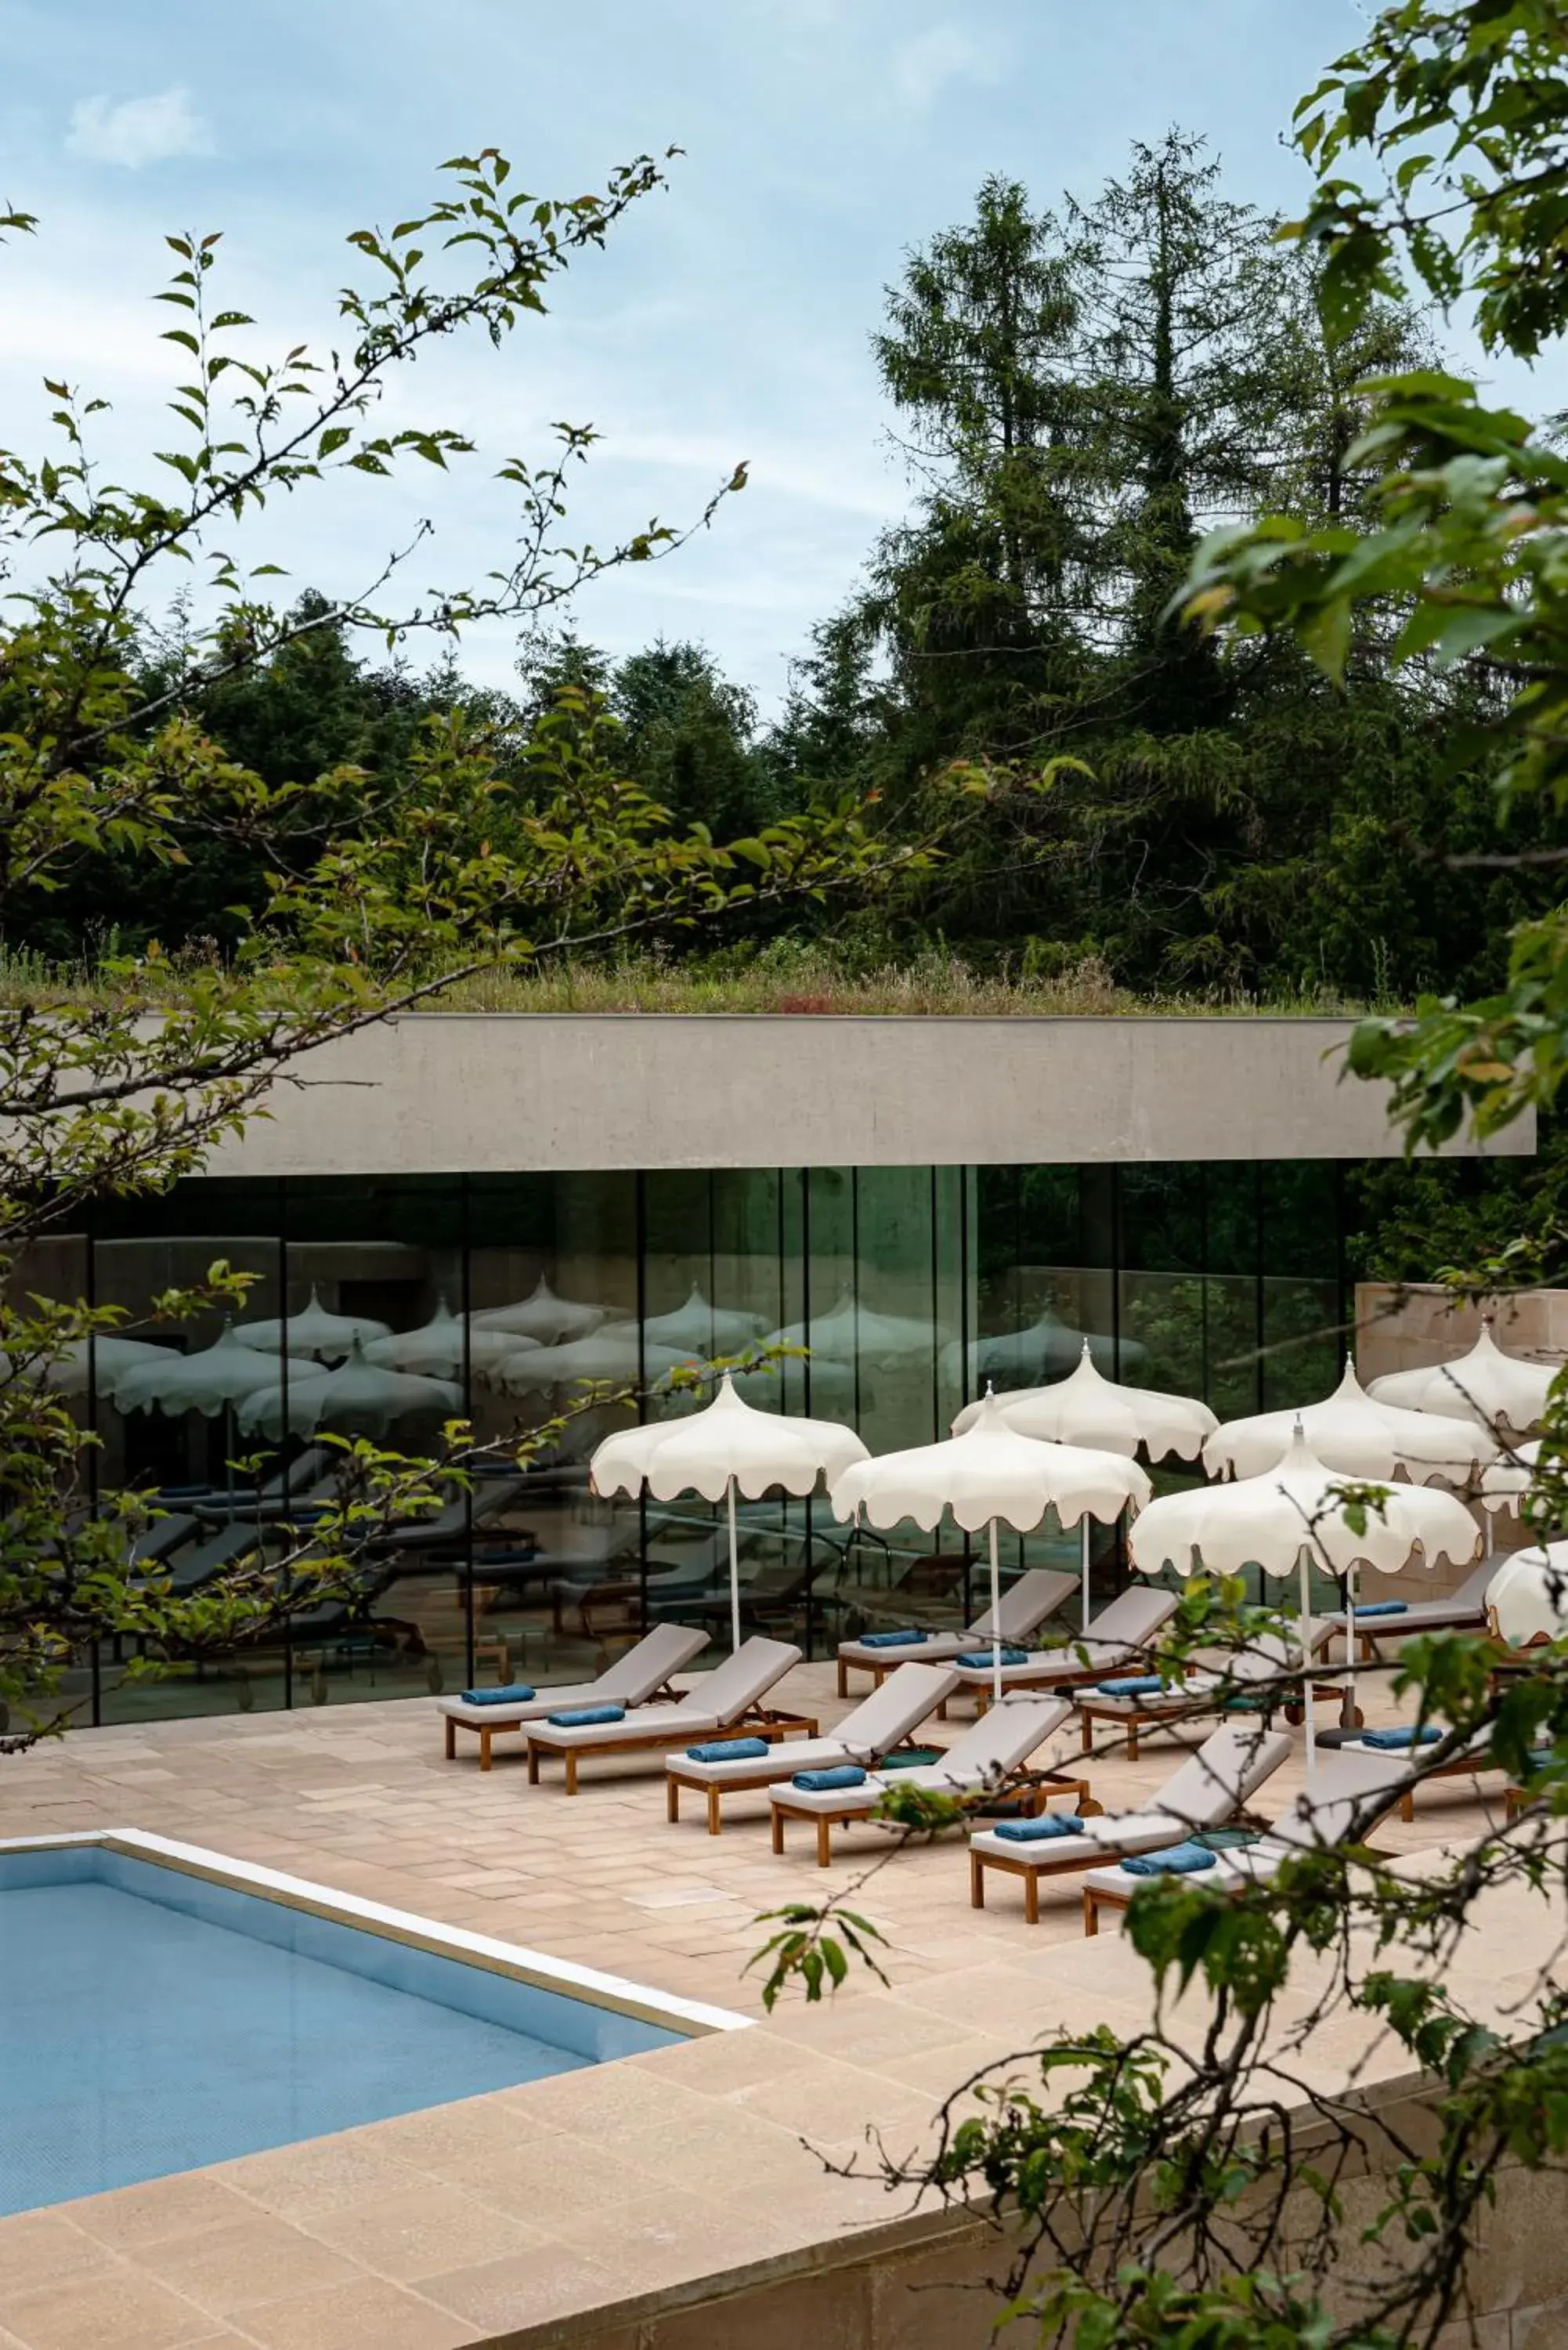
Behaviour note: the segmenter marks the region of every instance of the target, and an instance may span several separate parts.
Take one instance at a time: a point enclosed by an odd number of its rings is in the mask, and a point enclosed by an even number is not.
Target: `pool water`
[[[607,2057],[668,2044],[680,2035],[610,2010],[220,1884],[96,1846],[0,1855],[0,2212],[9,2213],[93,2193],[589,2065]]]

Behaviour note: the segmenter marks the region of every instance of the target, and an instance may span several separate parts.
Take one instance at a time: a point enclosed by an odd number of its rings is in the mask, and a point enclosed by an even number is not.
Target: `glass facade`
[[[835,1168],[185,1182],[160,1200],[120,1203],[86,1232],[53,1240],[19,1271],[23,1289],[121,1306],[134,1324],[161,1290],[199,1281],[216,1257],[254,1276],[243,1313],[142,1330],[139,1347],[99,1343],[73,1403],[99,1440],[87,1456],[93,1500],[129,1484],[161,1493],[156,1539],[176,1589],[201,1590],[232,1555],[329,1490],[335,1462],[324,1430],[419,1452],[450,1413],[469,1417],[485,1441],[567,1418],[524,1473],[503,1461],[453,1494],[433,1524],[384,1541],[363,1606],[305,1608],[275,1637],[147,1681],[110,1645],[77,1663],[72,1693],[93,1721],[350,1702],[522,1678],[537,1684],[587,1679],[651,1620],[706,1623],[728,1641],[727,1550],[721,1513],[700,1502],[600,1502],[587,1490],[587,1458],[629,1407],[579,1404],[584,1377],[637,1387],[649,1414],[692,1408],[659,1386],[672,1364],[772,1340],[799,1349],[742,1382],[753,1403],[851,1421],[875,1451],[935,1440],[975,1393],[1044,1383],[1071,1370],[1085,1340],[1106,1375],[1205,1397],[1223,1417],[1322,1394],[1334,1386],[1346,1315],[1342,1169],[1332,1161],[1128,1166]],[[959,1620],[983,1600],[971,1549],[954,1530],[852,1535],[820,1498],[740,1505],[743,1619],[819,1653],[870,1623]],[[1008,1564],[1077,1561],[1077,1543],[1048,1521],[1037,1534],[1008,1544]],[[1107,1595],[1122,1573],[1115,1531],[1096,1535],[1096,1580]]]

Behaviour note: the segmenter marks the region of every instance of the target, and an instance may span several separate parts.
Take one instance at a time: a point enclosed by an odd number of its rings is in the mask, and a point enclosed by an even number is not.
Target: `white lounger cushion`
[[[686,1738],[699,1741],[734,1723],[801,1659],[801,1650],[791,1644],[758,1637],[747,1640],[677,1704],[629,1709],[621,1721],[566,1727],[543,1721],[530,1725],[530,1741],[553,1748],[600,1746],[646,1734],[652,1740],[667,1737],[671,1745]]]
[[[1075,1641],[1033,1654],[1023,1665],[1002,1667],[1002,1686],[1057,1670],[1063,1679],[1087,1682],[1112,1672],[1135,1659],[1175,1612],[1179,1596],[1159,1586],[1142,1585],[1119,1594],[1092,1622],[1088,1635]],[[990,1684],[994,1669],[988,1663],[960,1668],[964,1686],[975,1689]],[[1088,1656],[1086,1665],[1079,1655],[1080,1648]]]
[[[1077,1587],[1076,1576],[1061,1571],[1036,1568],[1027,1570],[1002,1594],[993,1627],[1004,1641],[1014,1644],[1025,1638],[1053,1614]],[[931,1634],[925,1641],[904,1648],[867,1647],[857,1639],[840,1643],[836,1653],[846,1661],[868,1667],[885,1667],[896,1659],[936,1662],[967,1652],[993,1636],[992,1611],[987,1608],[968,1629]]]
[[[699,1783],[721,1786],[733,1781],[755,1781],[761,1774],[787,1778],[796,1771],[853,1763],[865,1765],[893,1750],[945,1700],[957,1683],[953,1669],[911,1663],[899,1666],[875,1692],[846,1714],[833,1733],[807,1742],[780,1742],[772,1757],[700,1762],[683,1754],[670,1757],[667,1767]]]
[[[670,1624],[657,1626],[592,1683],[541,1689],[533,1700],[504,1703],[466,1704],[461,1697],[437,1700],[439,1712],[473,1728],[502,1728],[542,1719],[553,1711],[608,1703],[640,1705],[673,1675],[691,1664],[707,1644],[708,1632]]]
[[[1364,1631],[1370,1638],[1380,1638],[1484,1618],[1489,1587],[1503,1563],[1496,1556],[1482,1560],[1458,1590],[1446,1597],[1414,1601],[1401,1614],[1364,1617],[1358,1610],[1355,1617],[1357,1633]],[[1343,1612],[1316,1620],[1338,1635],[1345,1632],[1346,1618]]]
[[[892,1772],[871,1773],[861,1788],[814,1791],[791,1786],[772,1791],[772,1801],[784,1800],[796,1809],[817,1811],[872,1810],[888,1789],[911,1785],[935,1794],[970,1792],[1020,1768],[1041,1744],[1067,1721],[1073,1710],[1066,1700],[1023,1693],[1005,1699],[966,1730],[939,1762]],[[815,1767],[799,1760],[803,1750],[794,1745],[787,1750],[797,1769]]]
[[[1158,1802],[1136,1813],[1096,1816],[1084,1820],[1082,1833],[1085,1852],[1100,1847],[1137,1852],[1182,1841],[1195,1830],[1221,1824],[1241,1806],[1293,1749],[1287,1734],[1263,1731],[1260,1725],[1223,1724],[1186,1761],[1159,1791]],[[1038,1844],[997,1837],[992,1830],[971,1836],[971,1848],[1014,1860],[1035,1854],[1044,1861],[1070,1859],[1074,1849],[1067,1839],[1046,1840]]]
[[[1205,1700],[1222,1690],[1245,1690],[1251,1683],[1266,1682],[1293,1669],[1299,1669],[1300,1648],[1283,1636],[1266,1635],[1236,1655],[1227,1671],[1201,1669],[1174,1682],[1160,1693],[1113,1697],[1087,1688],[1082,1697],[1095,1713],[1123,1718],[1141,1718],[1200,1709]],[[1319,1646],[1314,1625],[1314,1648]]]

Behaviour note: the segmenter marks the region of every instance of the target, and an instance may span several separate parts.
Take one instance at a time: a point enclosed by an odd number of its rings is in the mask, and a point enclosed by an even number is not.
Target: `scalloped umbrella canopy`
[[[486,1373],[486,1383],[514,1396],[589,1380],[625,1382],[650,1381],[698,1359],[691,1351],[651,1345],[639,1347],[637,1325],[616,1322],[573,1341],[555,1346],[524,1347]]]
[[[401,1372],[366,1361],[359,1341],[353,1341],[348,1360],[333,1370],[316,1367],[289,1377],[286,1396],[283,1381],[273,1372],[265,1386],[242,1401],[236,1417],[242,1431],[280,1440],[286,1428],[302,1435],[330,1426],[346,1434],[382,1434],[398,1421],[413,1417],[452,1416],[462,1411],[462,1389],[453,1382]]]
[[[234,1336],[239,1344],[253,1349],[332,1363],[347,1359],[356,1340],[361,1345],[389,1335],[389,1325],[369,1316],[333,1315],[320,1305],[317,1288],[313,1284],[306,1307],[293,1316],[235,1326]]]
[[[1500,1634],[1511,1647],[1524,1647],[1542,1635],[1553,1641],[1568,1635],[1568,1542],[1558,1542],[1514,1552],[1501,1563],[1487,1591],[1488,1607],[1495,1612]]]
[[[1369,1391],[1374,1400],[1417,1410],[1474,1419],[1488,1428],[1501,1424],[1522,1435],[1540,1422],[1558,1366],[1532,1363],[1499,1348],[1486,1324],[1469,1353],[1449,1363],[1416,1370],[1386,1374],[1372,1381]]]
[[[740,1594],[735,1507],[736,1492],[752,1501],[780,1486],[794,1495],[805,1495],[824,1475],[830,1483],[868,1455],[857,1434],[838,1423],[758,1411],[737,1395],[726,1373],[711,1403],[695,1414],[612,1434],[596,1450],[590,1466],[592,1487],[599,1495],[637,1494],[644,1486],[656,1500],[670,1501],[693,1491],[709,1502],[728,1502],[732,1646],[741,1643]]]
[[[461,1378],[466,1359],[477,1375],[515,1353],[526,1351],[541,1343],[512,1332],[467,1326],[462,1318],[452,1313],[442,1295],[431,1317],[424,1326],[369,1341],[362,1349],[367,1362],[430,1376]]]
[[[587,1336],[597,1329],[608,1317],[607,1308],[560,1297],[554,1291],[543,1274],[529,1298],[501,1306],[475,1311],[469,1317],[476,1327],[508,1331],[548,1347]]]
[[[1005,1393],[998,1399],[1007,1425],[1018,1433],[1046,1440],[1132,1455],[1141,1448],[1155,1461],[1174,1454],[1185,1459],[1195,1459],[1218,1424],[1214,1413],[1199,1400],[1108,1381],[1093,1361],[1090,1342],[1085,1337],[1078,1365],[1067,1378],[1051,1387]],[[971,1427],[984,1407],[979,1402],[967,1405],[951,1424],[955,1436]]]
[[[946,1336],[939,1325],[920,1319],[884,1315],[857,1302],[849,1289],[844,1288],[831,1311],[771,1333],[765,1343],[771,1346],[806,1347],[814,1355],[852,1365],[857,1359],[886,1365],[930,1353]]]
[[[658,1345],[693,1350],[705,1356],[735,1352],[755,1344],[767,1325],[764,1315],[711,1305],[694,1283],[685,1302],[680,1308],[647,1320],[641,1325],[645,1338]]]
[[[848,1469],[829,1489],[834,1514],[842,1521],[861,1520],[884,1530],[910,1518],[924,1530],[932,1530],[946,1511],[967,1533],[989,1528],[992,1609],[1000,1601],[997,1524],[1003,1522],[1021,1533],[1032,1531],[1053,1507],[1064,1527],[1091,1517],[1112,1523],[1126,1510],[1136,1513],[1148,1502],[1153,1488],[1146,1471],[1130,1459],[1111,1451],[1051,1443],[1019,1434],[1008,1426],[1000,1399],[989,1394],[972,1425],[962,1434],[937,1443],[873,1458]],[[993,1643],[993,1694],[1001,1698],[1001,1638]]]
[[[1303,1656],[1311,1655],[1310,1565],[1314,1558],[1338,1577],[1365,1566],[1389,1575],[1411,1564],[1467,1565],[1480,1551],[1482,1537],[1475,1521],[1456,1495],[1420,1485],[1390,1483],[1381,1513],[1368,1508],[1360,1534],[1346,1523],[1342,1494],[1347,1472],[1330,1469],[1313,1453],[1299,1429],[1293,1435],[1283,1461],[1264,1474],[1162,1497],[1141,1514],[1128,1534],[1129,1557],[1140,1572],[1238,1574],[1250,1565],[1276,1578],[1299,1574]],[[1304,1684],[1308,1770],[1315,1769],[1315,1741],[1310,1677]]]
[[[1221,1424],[1203,1447],[1203,1462],[1210,1476],[1261,1477],[1285,1459],[1298,1427],[1311,1452],[1327,1467],[1344,1476],[1368,1479],[1404,1477],[1412,1482],[1465,1483],[1497,1455],[1496,1440],[1473,1419],[1405,1409],[1379,1400],[1362,1388],[1348,1358],[1340,1384],[1331,1396],[1311,1406],[1250,1416]]]
[[[190,1356],[160,1348],[160,1361],[136,1363],[120,1375],[113,1389],[113,1400],[121,1413],[158,1409],[173,1417],[193,1410],[212,1419],[277,1379],[275,1363],[241,1343],[233,1324],[227,1323],[214,1344]]]
[[[984,1380],[1033,1388],[1067,1378],[1082,1361],[1085,1349],[1096,1367],[1107,1375],[1118,1368],[1117,1341],[1107,1336],[1084,1333],[1064,1322],[1048,1306],[1024,1329],[978,1339],[965,1347],[951,1346],[943,1352],[942,1367],[946,1376],[976,1385]],[[1121,1364],[1132,1368],[1146,1360],[1147,1349],[1138,1342],[1123,1338],[1119,1351]]]
[[[1502,1513],[1518,1516],[1533,1480],[1540,1451],[1540,1440],[1531,1440],[1511,1448],[1511,1457],[1501,1457],[1489,1463],[1481,1473],[1475,1497],[1483,1510],[1493,1515]]]
[[[99,1393],[113,1398],[119,1380],[131,1370],[155,1359],[168,1358],[175,1350],[156,1343],[99,1335],[93,1343],[92,1358],[96,1364],[96,1378]],[[64,1395],[83,1396],[88,1388],[89,1361],[88,1340],[71,1341],[41,1373],[43,1384]]]

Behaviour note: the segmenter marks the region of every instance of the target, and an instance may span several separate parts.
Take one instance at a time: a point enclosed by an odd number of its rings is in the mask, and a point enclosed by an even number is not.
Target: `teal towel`
[[[830,1792],[861,1786],[867,1782],[867,1773],[862,1767],[850,1764],[801,1772],[794,1774],[791,1784],[807,1792]]]
[[[626,1709],[618,1704],[570,1710],[550,1714],[547,1718],[550,1725],[563,1727],[593,1726],[621,1721],[625,1718]]]
[[[472,1689],[461,1692],[461,1701],[466,1704],[479,1706],[526,1702],[535,1699],[536,1692],[532,1685],[516,1684],[485,1689]]]
[[[1136,1697],[1161,1692],[1167,1687],[1161,1677],[1156,1674],[1118,1678],[1099,1682],[1096,1686],[1098,1692],[1114,1697]]]
[[[1140,1877],[1197,1873],[1216,1867],[1216,1856],[1200,1844],[1189,1840],[1166,1849],[1127,1857],[1121,1865],[1128,1873]]]
[[[687,1758],[701,1762],[718,1762],[764,1758],[771,1751],[769,1742],[762,1738],[742,1736],[724,1741],[717,1741],[694,1745],[685,1750]]]
[[[1048,1812],[1033,1818],[1001,1822],[993,1832],[1001,1839],[1011,1842],[1028,1843],[1067,1838],[1082,1835],[1082,1822],[1077,1814]]]
[[[1415,1745],[1438,1742],[1444,1733],[1438,1727],[1427,1725],[1418,1730],[1407,1727],[1366,1730],[1361,1734],[1360,1742],[1366,1747],[1380,1751],[1399,1751]]]
[[[978,1650],[961,1655],[957,1661],[962,1666],[978,1669],[991,1669],[994,1660],[993,1651],[989,1648],[981,1651]],[[1003,1664],[1013,1665],[1027,1662],[1029,1653],[1024,1648],[1004,1645],[1000,1652]]]
[[[1386,1600],[1355,1606],[1354,1612],[1355,1618],[1387,1617],[1407,1612],[1408,1603],[1402,1600]]]
[[[868,1649],[924,1643],[929,1637],[929,1631],[914,1628],[903,1628],[863,1633],[858,1645]]]

